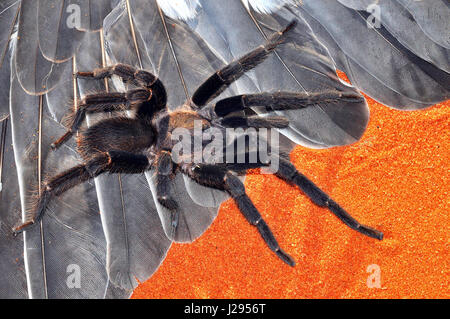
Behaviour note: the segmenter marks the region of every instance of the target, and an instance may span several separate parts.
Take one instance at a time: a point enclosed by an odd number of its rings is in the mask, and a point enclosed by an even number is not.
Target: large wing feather
[[[98,0],[94,1],[86,0],[67,0],[63,1],[47,0],[38,0],[38,24],[39,46],[42,54],[47,60],[55,62],[62,62],[70,59],[79,48],[85,35],[90,31],[97,31],[101,29],[103,24],[103,20],[110,11],[115,7],[117,0]]]
[[[305,0],[302,7],[307,12],[323,26],[331,36],[345,55],[352,59],[371,75],[396,92],[408,98],[423,104],[433,104],[449,98],[450,75],[433,64],[420,58],[400,43],[383,25],[373,28],[367,26],[368,13],[351,9],[335,1],[322,0],[318,1]],[[347,36],[352,33],[352,37]],[[362,41],[366,45],[361,45]]]
[[[406,48],[413,53],[422,59],[430,63],[448,73],[450,72],[450,58],[449,49],[438,44],[428,37],[422,30],[408,10],[406,10],[401,4],[396,1],[382,0],[378,1],[372,0],[372,5],[377,5],[380,13],[378,18],[380,23],[386,28],[386,30]]]
[[[46,93],[54,87],[58,82],[65,68],[69,67],[69,63],[54,63],[46,59],[40,50],[39,42],[38,23],[38,9],[39,1],[34,1],[24,0],[21,5],[18,24],[17,48],[15,52],[15,67],[18,81],[22,87],[28,94],[39,95]]]
[[[419,26],[427,35],[430,38],[438,44],[450,50],[449,20],[450,14],[450,3],[446,0],[424,0],[420,1],[408,0],[399,0],[403,7],[410,12]]]
[[[20,197],[13,151],[11,131],[9,123],[9,119],[4,119],[0,124],[1,131],[0,170],[1,189],[0,194],[0,250],[2,253],[2,257],[0,261],[0,267],[2,270],[2,276],[0,276],[0,298],[28,298],[25,270],[23,253],[23,240],[17,239],[12,236],[11,229],[17,221],[17,216],[20,215]]]
[[[62,62],[70,59],[76,50],[85,34],[81,29],[81,19],[77,21],[75,16],[71,22],[70,16],[77,13],[79,9],[81,18],[81,10],[79,1],[63,1],[39,0],[38,2],[37,21],[40,51],[47,60],[55,62]]]
[[[20,4],[20,0],[5,0],[0,3],[0,54],[0,69],[2,66],[4,61],[6,61],[6,55],[8,51],[8,46],[13,29],[16,20],[19,12]]]
[[[345,72],[349,78],[352,84],[365,93],[385,105],[405,110],[408,109],[421,109],[430,106],[431,104],[422,103],[411,99],[395,91],[387,86],[381,81],[372,75],[344,53],[325,28],[316,20],[307,13],[301,6],[298,10],[312,28],[320,40],[327,48],[335,63],[337,68]]]
[[[0,68],[0,108],[2,116],[0,119],[0,249],[2,257],[0,260],[0,267],[2,274],[0,277],[0,298],[24,298],[28,297],[24,263],[23,250],[23,240],[14,238],[11,232],[12,227],[14,226],[21,211],[20,202],[19,186],[17,182],[17,173],[15,164],[10,121],[9,116],[10,58],[11,50],[6,50],[5,62]]]

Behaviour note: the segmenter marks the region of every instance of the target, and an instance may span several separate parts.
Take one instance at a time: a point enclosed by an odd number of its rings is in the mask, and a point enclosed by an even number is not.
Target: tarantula
[[[224,164],[196,163],[189,161],[174,163],[171,152],[174,143],[170,137],[174,129],[180,127],[192,130],[194,121],[201,121],[203,129],[214,127],[221,129],[229,127],[285,128],[289,123],[286,118],[273,116],[263,117],[241,113],[251,107],[261,106],[267,112],[290,109],[297,109],[312,105],[319,101],[343,99],[361,101],[362,97],[354,92],[328,91],[316,94],[284,92],[239,95],[220,100],[213,106],[209,116],[202,112],[211,100],[219,95],[222,91],[248,71],[260,64],[279,44],[283,43],[289,30],[296,26],[294,20],[285,29],[270,36],[264,44],[224,67],[208,78],[195,92],[190,100],[186,101],[182,108],[171,112],[166,107],[167,97],[164,85],[157,77],[146,71],[121,64],[96,69],[91,72],[78,72],[76,76],[85,78],[102,79],[115,75],[138,88],[122,93],[102,93],[87,95],[73,114],[71,125],[66,134],[52,145],[55,149],[72,136],[80,127],[87,113],[119,111],[125,109],[134,111],[134,117],[114,117],[103,120],[81,132],[78,137],[78,150],[85,163],[67,170],[44,183],[35,208],[22,224],[13,229],[15,234],[25,231],[40,221],[50,200],[77,185],[105,173],[138,174],[153,169],[156,175],[156,197],[158,202],[175,214],[178,206],[177,202],[169,196],[169,182],[177,171],[185,174],[199,184],[227,192],[236,203],[241,212],[250,224],[256,227],[269,248],[282,260],[293,267],[296,263],[288,254],[281,249],[270,229],[246,193],[243,183],[237,176],[251,168],[265,166],[261,161],[255,164],[246,163],[229,165]],[[351,228],[365,235],[381,240],[383,236],[381,232],[359,223],[326,194],[296,169],[288,159],[279,157],[279,170],[274,174],[287,182],[298,186],[316,205],[327,208]]]

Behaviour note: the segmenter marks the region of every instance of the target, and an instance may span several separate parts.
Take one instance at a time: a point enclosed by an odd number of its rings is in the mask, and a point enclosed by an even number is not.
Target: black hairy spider
[[[281,249],[270,229],[246,193],[243,183],[236,175],[254,167],[263,167],[263,163],[252,164],[246,163],[229,165],[185,162],[175,163],[171,155],[174,142],[169,137],[175,128],[180,127],[192,130],[194,121],[201,121],[203,128],[249,127],[282,128],[288,126],[288,119],[281,117],[262,117],[234,112],[244,111],[250,107],[263,106],[267,112],[281,110],[302,108],[324,100],[335,100],[344,98],[351,101],[361,101],[362,97],[354,92],[325,91],[319,94],[311,94],[284,92],[251,94],[235,96],[218,101],[213,107],[211,113],[202,112],[207,104],[233,82],[260,63],[280,44],[285,40],[287,31],[295,27],[295,20],[283,30],[272,35],[264,44],[216,72],[203,83],[181,109],[170,111],[166,107],[167,97],[165,89],[161,81],[151,73],[122,64],[96,69],[92,72],[78,72],[77,76],[87,78],[102,79],[115,75],[138,88],[129,90],[125,93],[102,93],[89,95],[84,98],[74,113],[71,126],[66,134],[51,146],[55,148],[62,144],[79,129],[87,113],[119,111],[125,109],[134,111],[134,117],[114,117],[103,120],[81,132],[78,138],[78,150],[85,163],[67,170],[44,183],[35,208],[22,224],[14,229],[15,234],[25,231],[40,221],[50,200],[79,184],[107,172],[112,173],[137,174],[153,169],[156,175],[156,196],[159,203],[170,210],[175,214],[178,206],[169,194],[169,182],[176,172],[181,172],[201,185],[225,191],[232,197],[249,223],[257,228],[261,236],[272,251],[287,264],[294,266],[294,260]],[[360,224],[326,194],[296,169],[289,160],[279,157],[279,170],[274,174],[287,182],[298,186],[316,205],[327,208],[351,228],[365,235],[381,240],[383,236],[381,232]]]

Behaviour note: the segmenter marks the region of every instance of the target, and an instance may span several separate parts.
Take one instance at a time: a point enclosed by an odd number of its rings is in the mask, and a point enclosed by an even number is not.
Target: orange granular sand
[[[192,244],[174,244],[162,265],[151,279],[137,287],[132,298],[450,298],[449,279],[449,140],[449,101],[425,110],[411,112],[394,110],[368,99],[371,113],[369,126],[362,139],[353,145],[322,150],[314,150],[299,146],[291,153],[291,159],[297,168],[316,183],[360,222],[383,231],[386,238],[382,241],[374,240],[349,229],[329,211],[317,207],[297,189],[270,175],[252,175],[247,177],[246,184],[249,195],[273,231],[280,244],[298,262],[294,268],[285,265],[268,249],[255,228],[249,225],[231,200],[223,204],[215,221],[202,237]],[[369,265],[379,265],[381,288],[368,288]]]

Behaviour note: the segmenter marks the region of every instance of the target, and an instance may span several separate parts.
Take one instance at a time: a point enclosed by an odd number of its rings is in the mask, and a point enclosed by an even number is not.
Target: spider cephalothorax
[[[314,94],[283,92],[240,95],[220,100],[212,107],[213,112],[202,112],[205,106],[233,82],[260,63],[280,44],[285,40],[287,32],[295,26],[294,21],[283,30],[272,35],[266,43],[216,72],[201,85],[187,102],[179,110],[171,112],[166,107],[167,97],[165,89],[161,81],[149,72],[121,64],[95,70],[91,72],[78,72],[79,77],[101,79],[114,75],[121,77],[124,81],[138,87],[123,93],[101,93],[86,96],[71,117],[72,121],[68,132],[52,145],[55,149],[69,138],[80,128],[86,113],[134,110],[134,117],[114,117],[101,121],[80,133],[78,140],[78,150],[85,162],[50,179],[43,185],[36,207],[21,225],[13,229],[16,234],[27,230],[41,219],[51,198],[59,195],[78,184],[104,173],[138,174],[153,169],[156,175],[156,200],[175,214],[179,204],[169,195],[170,181],[177,170],[202,185],[225,191],[232,197],[249,223],[256,227],[271,250],[288,265],[295,265],[293,259],[280,248],[274,236],[246,193],[243,183],[237,176],[250,168],[261,167],[268,163],[234,163],[230,165],[216,163],[195,163],[191,161],[174,161],[171,152],[175,142],[169,137],[176,128],[193,130],[195,121],[199,121],[203,129],[216,128],[223,130],[228,127],[285,128],[289,122],[286,118],[277,116],[262,117],[235,112],[247,110],[251,107],[264,107],[265,112],[303,108],[321,101],[337,101],[342,100],[358,102],[362,99],[361,95],[351,89],[344,91],[331,90]],[[274,174],[287,182],[298,186],[316,205],[328,208],[348,226],[370,237],[382,239],[382,233],[369,227],[360,224],[327,195],[302,174],[285,157],[279,157],[279,170]]]

